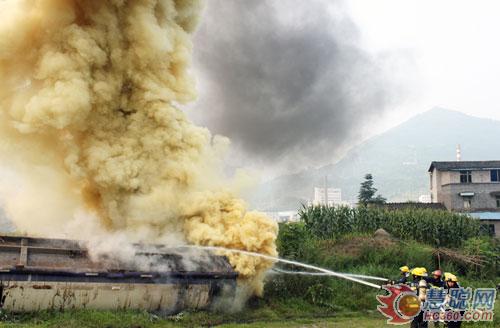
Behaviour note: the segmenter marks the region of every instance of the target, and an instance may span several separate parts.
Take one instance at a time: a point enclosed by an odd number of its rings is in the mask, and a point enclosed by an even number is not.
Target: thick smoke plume
[[[0,131],[2,160],[25,179],[22,191],[11,195],[4,190],[7,210],[19,229],[27,233],[50,236],[66,233],[75,238],[126,236],[126,241],[173,242],[220,246],[276,255],[275,239],[278,228],[262,214],[246,211],[244,202],[234,196],[234,191],[221,176],[219,155],[227,143],[224,138],[213,138],[207,130],[193,125],[178,107],[195,99],[193,79],[188,73],[192,52],[191,34],[197,25],[202,5],[196,0],[8,0],[0,3]],[[269,266],[269,262],[234,254],[229,256],[230,261],[239,273],[254,283],[254,291],[260,292],[260,276]],[[116,251],[122,246],[109,241],[107,251]],[[73,220],[76,209],[84,213]]]
[[[202,80],[208,91],[201,96],[199,106],[212,108],[207,114],[196,109],[195,114],[213,130],[229,137],[245,157],[262,160],[265,164],[286,164],[295,163],[295,168],[324,163],[333,158],[337,149],[359,135],[360,128],[375,119],[397,100],[395,94],[401,91],[389,77],[394,72],[388,72],[387,67],[397,71],[389,55],[373,56],[362,48],[360,32],[349,16],[343,1],[264,0],[260,1],[236,0],[212,0],[207,3],[207,16],[196,35],[195,64],[202,74]]]

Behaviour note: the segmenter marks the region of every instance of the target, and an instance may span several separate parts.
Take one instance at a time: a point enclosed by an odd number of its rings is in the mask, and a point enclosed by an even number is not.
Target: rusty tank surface
[[[136,309],[174,313],[188,309],[207,309],[223,292],[225,297],[231,297],[234,293],[237,275],[225,257],[215,255],[211,252],[192,249],[172,249],[156,245],[133,245],[134,252],[129,260],[125,261],[114,260],[112,256],[92,260],[84,243],[72,240],[0,236],[0,309],[16,312],[28,312],[49,309]]]

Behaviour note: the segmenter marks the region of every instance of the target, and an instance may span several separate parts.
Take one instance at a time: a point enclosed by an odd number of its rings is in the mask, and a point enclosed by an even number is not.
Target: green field
[[[230,315],[224,315],[212,314],[204,312],[190,313],[182,313],[175,316],[163,318],[146,313],[136,312],[87,311],[72,311],[61,313],[42,313],[31,316],[27,315],[19,317],[9,317],[0,327],[90,327],[111,327],[115,328],[136,327],[134,328],[177,327],[215,326],[226,327],[282,327],[286,321],[287,326],[301,326],[320,323],[326,325],[334,322],[343,323],[349,322],[352,319],[348,317],[336,318],[331,317],[323,318],[315,318],[306,314],[304,317],[280,318],[277,314],[267,310],[255,310],[253,316],[248,313],[243,313],[240,318]],[[357,318],[358,322],[364,321],[377,324],[383,324],[383,320],[379,318],[369,318],[361,319]]]
[[[263,307],[259,309],[254,309],[235,315],[226,315],[202,312],[190,313],[182,313],[175,316],[161,318],[157,316],[143,312],[81,311],[56,312],[52,313],[46,312],[31,315],[15,316],[4,316],[0,327],[25,328],[61,328],[71,327],[94,328],[102,327],[113,328],[139,328],[182,327],[306,327],[326,327],[351,328],[358,327],[375,328],[388,326],[380,314],[374,312],[366,313],[345,313],[323,317],[311,315],[307,313],[299,313],[284,315],[274,311],[270,308]],[[475,327],[479,328],[498,327],[498,320],[496,323],[464,324],[463,327]]]

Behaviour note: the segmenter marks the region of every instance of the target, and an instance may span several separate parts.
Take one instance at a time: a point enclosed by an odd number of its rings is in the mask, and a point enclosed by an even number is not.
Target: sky
[[[206,126],[214,132],[228,136],[233,141],[228,164],[255,169],[267,177],[300,170],[307,167],[317,167],[339,159],[348,149],[369,137],[382,132],[419,113],[437,106],[460,111],[472,115],[500,120],[500,93],[496,89],[500,81],[500,45],[496,40],[500,25],[500,1],[359,0],[334,1],[320,0],[301,1],[297,0],[209,0],[201,26],[195,37],[194,73],[198,79],[199,100],[188,108],[188,113],[196,123]]]
[[[420,96],[412,100],[415,104],[405,104],[406,108],[401,111],[401,116],[405,117],[415,112],[422,111],[434,106],[439,106],[460,111],[472,115],[500,120],[500,94],[497,89],[500,84],[500,44],[496,41],[500,27],[500,2],[493,0],[466,1],[462,0],[441,0],[437,1],[427,0],[412,1],[404,0],[381,0],[373,1],[352,0],[346,1],[352,18],[361,30],[363,46],[373,52],[386,51],[397,49],[408,51],[414,56],[419,78]],[[389,125],[399,121],[396,114],[389,121]]]

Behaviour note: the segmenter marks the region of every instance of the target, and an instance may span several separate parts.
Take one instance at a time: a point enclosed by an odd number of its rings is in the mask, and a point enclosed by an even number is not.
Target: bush
[[[279,250],[280,257],[285,257],[289,259],[295,259],[304,258],[309,251],[310,248],[313,247],[312,243],[314,243],[313,237],[303,223],[299,223],[295,224],[280,224],[279,229],[279,237],[277,241],[277,245]]]
[[[334,290],[327,284],[322,283],[318,283],[309,287],[306,294],[306,299],[310,301],[312,304],[322,306],[333,308],[334,306],[332,302],[334,295]]]
[[[496,275],[500,272],[499,268],[500,258],[500,242],[498,239],[482,237],[478,237],[472,238],[464,242],[463,249],[465,254],[468,255],[480,256],[484,262],[482,267],[478,266],[474,267],[474,275],[479,278],[484,278],[491,277]]]

